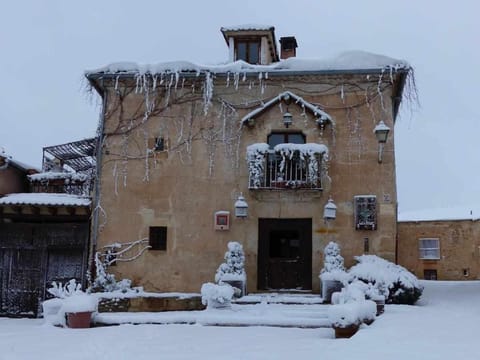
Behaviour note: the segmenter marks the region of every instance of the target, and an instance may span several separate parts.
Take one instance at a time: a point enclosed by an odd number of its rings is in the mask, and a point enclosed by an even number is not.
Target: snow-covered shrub
[[[373,301],[362,300],[364,301],[350,302],[342,304],[333,305],[328,308],[328,318],[332,326],[335,327],[345,328],[354,325],[360,325],[364,321],[372,320],[375,319],[376,309],[376,305]]]
[[[351,280],[357,279],[367,283],[373,284],[377,289],[380,295],[388,289],[388,295],[386,298],[386,303],[399,304],[408,304],[413,305],[421,296],[423,288],[416,277],[402,266],[393,263],[374,255],[364,255],[355,257],[358,263],[348,270]]]
[[[96,275],[91,284],[88,290],[90,292],[112,292],[119,291],[125,293],[131,291],[136,291],[131,286],[131,280],[127,279],[123,279],[118,282],[113,274],[107,273],[106,268],[107,267],[104,263],[100,258],[100,254],[97,252],[95,255],[95,269]]]
[[[75,280],[76,279],[70,279],[69,282],[64,285],[62,283],[53,281],[50,288],[47,289],[47,292],[54,296],[54,297],[63,299],[71,296],[75,294],[82,293],[81,286],[82,285]]]
[[[269,149],[269,145],[265,143],[257,143],[247,146],[247,160],[250,177],[250,187],[257,188],[261,186],[265,175],[264,171],[265,161],[265,156]]]
[[[320,276],[320,280],[334,280],[343,282],[347,279],[347,275],[345,271],[344,263],[344,259],[340,253],[340,248],[338,244],[334,242],[329,242],[324,249],[324,265],[321,271]]]
[[[72,279],[64,285],[56,282],[52,282],[52,287],[46,290],[51,294],[56,297],[42,302],[43,314],[44,318],[47,324],[66,326],[65,317],[66,313],[81,312],[96,312],[98,301],[97,297],[87,294],[81,290],[81,285],[77,283],[75,279]]]
[[[215,309],[230,308],[232,299],[234,294],[234,288],[228,284],[219,285],[212,283],[206,283],[201,286],[202,304],[207,306],[208,309]]]
[[[218,283],[223,280],[234,280],[245,281],[246,275],[244,268],[245,264],[245,258],[244,254],[243,247],[240,243],[236,242],[229,242],[227,246],[229,250],[225,253],[224,258],[225,262],[221,264],[217,270],[215,277],[215,281]]]
[[[366,297],[366,292],[368,285],[363,282],[356,280],[342,288],[340,292],[336,292],[332,294],[332,304],[343,304],[353,302],[358,302],[365,301]]]

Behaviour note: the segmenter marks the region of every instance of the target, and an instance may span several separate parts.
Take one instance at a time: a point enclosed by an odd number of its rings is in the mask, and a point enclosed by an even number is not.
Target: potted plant
[[[48,299],[42,303],[44,317],[47,323],[58,326],[67,326],[71,328],[83,328],[90,327],[92,313],[96,311],[98,301],[96,297],[85,293],[81,290],[81,285],[77,283],[74,278],[64,285],[61,283],[52,282],[52,287],[46,290],[56,298]]]
[[[233,297],[234,293],[233,287],[226,283],[219,285],[212,283],[206,283],[201,286],[202,304],[207,306],[207,309],[231,309],[231,301]]]
[[[66,325],[70,328],[88,328],[91,326],[92,314],[97,311],[98,299],[91,295],[83,293],[79,293],[65,299],[62,309],[66,316]]]
[[[246,294],[246,274],[244,268],[245,259],[243,247],[239,242],[229,242],[227,246],[228,250],[224,256],[225,262],[221,264],[217,270],[215,277],[216,283],[220,285],[225,284],[231,285],[234,289],[234,297],[240,297]]]
[[[329,317],[332,327],[334,327],[336,333],[336,337],[351,337],[358,329],[358,327],[362,322],[369,325],[375,320],[376,314],[376,304],[372,301],[366,299],[367,284],[360,281],[354,281],[345,286],[340,292],[337,292],[332,295],[332,306],[329,310]]]
[[[321,282],[322,296],[324,302],[330,303],[331,301],[332,294],[341,290],[347,278],[347,273],[345,272],[344,261],[343,257],[340,254],[340,248],[338,244],[330,241],[324,249],[324,265],[319,276]]]
[[[362,320],[359,315],[358,307],[355,302],[348,302],[350,303],[339,304],[333,305],[329,307],[328,312],[328,318],[331,324],[335,331],[335,338],[349,338],[353,336],[358,330]]]

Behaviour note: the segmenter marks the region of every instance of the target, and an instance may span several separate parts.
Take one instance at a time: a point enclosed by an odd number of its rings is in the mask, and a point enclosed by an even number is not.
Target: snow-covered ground
[[[480,358],[477,346],[478,338],[478,323],[480,319],[480,281],[466,282],[423,282],[425,290],[418,306],[387,305],[385,313],[370,326],[364,326],[352,339],[333,340],[333,330],[327,328],[311,329],[260,327],[220,327],[196,325],[126,325],[87,329],[64,329],[44,325],[43,320],[13,319],[0,319],[0,360],[66,359],[97,359],[209,359],[323,359],[327,360],[344,359],[410,359],[435,360],[452,359],[475,360]],[[273,306],[268,313],[276,313]]]

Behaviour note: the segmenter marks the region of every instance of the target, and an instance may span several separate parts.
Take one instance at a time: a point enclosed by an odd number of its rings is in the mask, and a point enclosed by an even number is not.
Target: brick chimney
[[[298,47],[297,42],[294,36],[290,36],[288,37],[284,37],[280,38],[281,50],[280,55],[280,59],[287,59],[291,57],[295,57],[296,55],[296,48]]]

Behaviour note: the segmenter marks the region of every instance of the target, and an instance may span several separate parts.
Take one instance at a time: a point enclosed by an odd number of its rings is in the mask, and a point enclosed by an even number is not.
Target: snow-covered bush
[[[336,292],[332,294],[332,304],[343,304],[353,302],[360,302],[366,300],[366,292],[368,285],[363,282],[357,280],[350,283],[343,287],[340,292]]]
[[[224,256],[225,262],[221,264],[217,270],[215,277],[215,281],[219,284],[227,283],[234,287],[235,297],[240,297],[244,295],[246,290],[246,274],[244,268],[245,257],[244,255],[243,246],[237,242],[228,242],[228,250]]]
[[[374,285],[380,295],[388,290],[388,294],[386,298],[386,303],[399,304],[408,304],[413,305],[421,296],[423,288],[416,277],[402,266],[393,263],[374,255],[363,255],[355,257],[358,263],[349,269],[349,274],[352,281],[356,279]]]
[[[51,294],[55,296],[55,298],[44,301],[42,304],[44,318],[47,324],[65,326],[66,324],[65,318],[67,313],[86,312],[93,312],[97,311],[97,307],[98,301],[97,297],[87,294],[81,290],[81,285],[77,283],[75,279],[72,279],[64,285],[56,282],[52,282],[52,287],[46,290]]]
[[[367,300],[360,301],[354,301],[330,306],[328,310],[328,318],[332,326],[343,328],[351,326],[357,326],[364,322],[370,322],[375,319],[376,313],[376,305],[373,301]]]
[[[96,275],[91,284],[87,292],[112,292],[119,291],[125,293],[131,291],[136,291],[131,286],[131,280],[127,279],[123,279],[119,281],[116,281],[115,276],[111,274],[106,271],[106,266],[100,258],[100,254],[97,252],[95,255],[95,269]]]
[[[227,246],[229,250],[225,253],[224,258],[225,262],[221,264],[217,270],[215,277],[215,280],[218,284],[222,281],[236,280],[239,281],[245,281],[246,275],[244,268],[245,264],[245,258],[244,254],[243,247],[240,243],[236,242],[229,242]]]
[[[201,288],[202,304],[207,306],[208,309],[217,309],[230,308],[232,299],[234,294],[234,288],[228,284],[219,285],[212,283],[204,283]]]
[[[265,156],[269,149],[269,145],[265,143],[256,143],[251,145],[247,146],[247,161],[249,170],[250,178],[250,187],[256,188],[261,187],[265,175],[264,171],[265,161]]]
[[[340,248],[338,244],[334,242],[329,242],[324,249],[324,266],[321,271],[320,276],[320,280],[334,280],[343,282],[347,279],[347,275],[345,271],[344,263],[344,259],[340,253]]]
[[[62,283],[53,281],[50,288],[47,289],[47,292],[54,296],[54,297],[63,299],[71,296],[75,294],[82,293],[81,286],[82,285],[75,280],[76,279],[72,279],[64,285]]]

